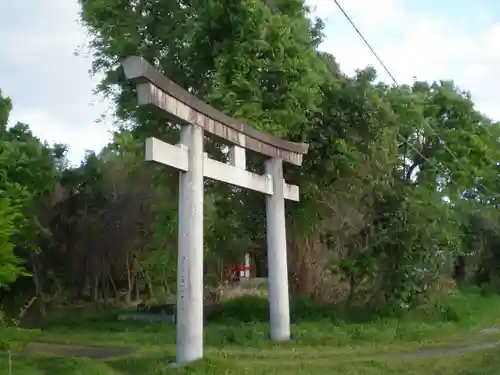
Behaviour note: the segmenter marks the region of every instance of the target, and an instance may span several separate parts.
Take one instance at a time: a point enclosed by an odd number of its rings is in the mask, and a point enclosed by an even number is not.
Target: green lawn
[[[229,358],[213,355],[209,355],[201,362],[181,368],[169,368],[165,363],[163,355],[159,353],[144,353],[139,356],[110,361],[97,361],[93,360],[36,356],[24,358],[14,359],[12,374],[19,375],[51,374],[56,375],[110,375],[114,374],[147,375],[171,373],[172,374],[250,374],[261,375],[280,374],[327,375],[387,375],[397,374],[414,375],[494,375],[498,374],[500,363],[499,350],[465,354],[460,357],[448,357],[436,359],[418,360],[394,360],[367,358],[359,359],[333,355],[312,356],[306,359],[295,357],[292,352],[276,358],[245,355],[241,357]],[[7,360],[0,359],[0,375],[8,374]]]
[[[488,374],[494,375],[500,372],[500,350],[492,349],[436,358],[403,360],[391,358],[391,354],[410,352],[426,347],[450,347],[468,345],[473,343],[500,340],[500,335],[480,335],[479,330],[500,325],[500,297],[475,294],[459,294],[445,298],[439,306],[418,311],[401,318],[367,318],[353,312],[351,316],[315,309],[291,309],[296,322],[293,326],[294,341],[276,344],[268,339],[264,308],[259,308],[256,300],[238,301],[228,306],[223,315],[205,328],[205,359],[193,365],[175,369],[167,367],[167,361],[173,359],[175,354],[175,330],[173,326],[134,324],[116,321],[115,312],[63,312],[52,314],[42,330],[32,332],[10,328],[0,331],[0,340],[15,344],[32,342],[71,345],[82,345],[136,348],[136,353],[107,360],[96,360],[55,357],[54,347],[38,345],[36,351],[15,352],[12,362],[12,374],[22,375],[47,374],[55,375],[76,374],[88,375],[111,374],[250,374],[381,374],[419,374],[423,375]],[[0,375],[8,373],[8,360],[5,354],[0,357]],[[233,315],[242,310],[238,320]],[[252,309],[244,304],[252,304]]]

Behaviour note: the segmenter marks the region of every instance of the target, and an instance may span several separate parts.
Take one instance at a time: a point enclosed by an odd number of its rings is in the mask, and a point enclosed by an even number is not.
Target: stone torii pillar
[[[299,201],[299,190],[297,186],[287,184],[283,177],[283,162],[299,166],[308,149],[308,144],[290,142],[261,132],[231,118],[195,97],[162,74],[141,57],[128,57],[122,63],[126,77],[136,83],[139,105],[158,109],[167,119],[182,126],[179,145],[172,145],[153,138],[146,139],[146,160],[175,168],[180,171],[178,250],[178,262],[176,364],[182,364],[203,358],[203,226],[204,177],[260,192],[266,195],[266,229],[268,253],[270,322],[271,339],[280,341],[290,339],[290,321],[286,240],[285,213],[285,199]],[[208,158],[204,152],[204,131],[227,141],[230,145],[230,165]],[[265,175],[259,175],[246,170],[246,148],[269,157],[265,165]]]

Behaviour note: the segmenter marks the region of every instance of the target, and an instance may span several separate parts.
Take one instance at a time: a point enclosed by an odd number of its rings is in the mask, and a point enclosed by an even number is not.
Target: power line
[[[368,48],[384,69],[388,75],[392,80],[396,86],[400,86],[394,76],[390,71],[383,61],[375,51],[374,49],[364,36],[350,17],[341,5],[338,0],[333,0],[339,9],[363,41]],[[442,142],[443,146],[448,153],[452,156],[460,167],[471,177],[473,181],[476,181],[477,179],[462,163],[453,151],[447,146],[445,142]],[[400,134],[397,135],[405,142],[405,144],[409,147],[419,155],[427,162],[432,165],[437,169],[437,166],[431,162],[405,138]],[[439,137],[438,132],[426,121],[429,129],[431,129],[436,136]],[[482,184],[478,183],[478,185],[491,192],[491,190],[487,188]],[[498,195],[494,196],[497,197]],[[406,159],[406,153],[405,156]]]
[[[362,34],[355,24],[337,0],[334,0],[337,6],[349,22],[354,29],[358,34],[365,44],[370,50],[375,57],[396,85],[399,86],[395,78],[389,70],[385,64]]]

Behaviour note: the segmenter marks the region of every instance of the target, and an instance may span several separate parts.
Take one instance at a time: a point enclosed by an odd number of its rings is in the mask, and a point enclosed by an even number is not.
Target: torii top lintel
[[[237,145],[274,158],[279,158],[286,162],[296,165],[302,165],[302,157],[308,152],[308,144],[291,142],[259,131],[228,116],[197,98],[162,74],[143,58],[135,55],[124,59],[122,63],[126,77],[137,84],[139,105],[151,105],[161,109],[182,124],[195,124],[201,126],[206,131]]]

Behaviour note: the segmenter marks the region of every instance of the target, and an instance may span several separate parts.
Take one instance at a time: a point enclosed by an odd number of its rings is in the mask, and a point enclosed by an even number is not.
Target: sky
[[[77,165],[87,150],[99,151],[110,139],[110,132],[113,128],[112,105],[93,92],[100,78],[89,76],[91,61],[85,48],[88,38],[86,31],[78,22],[79,5],[76,0],[0,0],[0,87],[2,94],[11,97],[14,107],[11,117],[11,124],[19,121],[29,124],[36,136],[51,143],[64,143],[70,146],[68,158]],[[500,120],[500,104],[495,92],[500,81],[500,3],[493,0],[338,0],[376,51],[399,83],[411,83],[414,79],[427,80],[452,79],[462,88],[470,91],[478,109],[495,120]],[[379,71],[381,80],[391,82],[388,76],[338,9],[333,0],[308,0],[315,14],[324,19],[326,37],[321,49],[335,55],[343,72],[350,73],[371,64]]]

